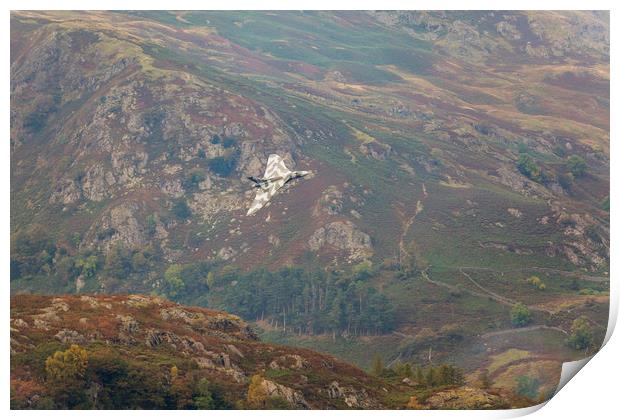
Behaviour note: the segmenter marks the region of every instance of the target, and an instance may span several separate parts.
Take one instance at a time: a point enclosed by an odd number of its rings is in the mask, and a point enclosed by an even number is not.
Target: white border
[[[531,418],[542,419],[561,419],[612,418],[618,407],[617,387],[620,371],[617,356],[620,352],[619,338],[610,335],[611,327],[607,337],[608,343],[588,364],[587,368],[580,372],[576,380],[571,381],[540,411],[541,406],[520,410],[486,412],[476,411],[400,411],[362,412],[358,411],[308,412],[301,411],[263,412],[217,412],[157,411],[153,412],[107,411],[76,412],[56,411],[39,412],[11,411],[9,415],[18,418],[29,418],[43,416],[52,419],[80,418],[86,415],[95,419],[108,418],[112,416],[156,419],[212,417],[219,419],[235,419],[243,416],[260,419],[287,418],[293,416],[302,419],[318,416],[364,419],[381,418],[401,418],[422,417],[430,419],[456,418],[465,419],[504,418],[520,416],[536,411]],[[352,10],[377,9],[388,10],[411,9],[456,9],[605,10],[611,10],[611,98],[617,98],[617,61],[614,56],[618,20],[616,16],[618,12],[612,1],[592,0],[586,2],[573,0],[557,1],[542,0],[501,1],[477,0],[464,2],[444,0],[408,2],[401,0],[385,0],[380,2],[364,0],[353,1],[325,0],[302,1],[296,0],[265,0],[261,1],[229,0],[224,2],[183,0],[167,1],[156,0],[148,1],[125,0],[93,1],[59,0],[54,2],[31,0],[16,1],[9,0],[4,2],[6,6],[5,23],[1,28],[4,37],[3,50],[5,61],[3,69],[5,84],[10,79],[10,44],[9,11],[30,9],[67,10],[92,9],[106,10],[119,9],[231,10],[245,9],[262,10],[286,9],[291,10]],[[9,281],[9,248],[10,228],[7,222],[3,227],[1,244],[4,287],[3,292],[4,323],[3,348],[5,358],[1,368],[4,380],[2,384],[4,409],[9,410],[9,325],[10,309],[8,303],[10,294]],[[5,152],[0,157],[5,176],[1,184],[3,201],[1,207],[3,220],[9,221],[10,171],[10,148],[8,138],[5,138]],[[611,226],[611,277],[615,278],[617,272],[615,240],[618,236],[615,222]],[[610,314],[610,327],[615,324],[618,310],[618,289],[612,280]],[[9,112],[10,106],[9,89],[3,91],[5,107],[3,111],[2,127],[6,136],[9,132]],[[612,181],[618,178],[619,167],[611,165],[611,196],[620,197],[618,186]],[[610,140],[612,162],[619,162],[617,149]],[[616,133],[616,125],[612,117],[611,124],[611,133]],[[616,115],[613,110],[615,102],[611,99],[611,116]],[[617,213],[616,208],[612,203],[612,213]]]

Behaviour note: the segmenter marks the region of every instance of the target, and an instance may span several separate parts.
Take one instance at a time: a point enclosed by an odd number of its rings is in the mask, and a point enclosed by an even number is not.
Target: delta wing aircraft
[[[271,154],[268,159],[267,166],[263,178],[257,178],[253,176],[247,177],[256,184],[253,186],[258,189],[255,198],[246,215],[252,215],[265,206],[274,195],[285,185],[290,181],[308,175],[311,171],[290,171],[286,166],[282,157],[276,154]]]

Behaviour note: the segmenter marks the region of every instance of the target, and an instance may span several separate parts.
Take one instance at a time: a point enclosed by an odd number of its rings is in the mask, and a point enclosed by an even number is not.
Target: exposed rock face
[[[522,213],[519,209],[513,208],[508,208],[507,211],[509,214],[516,218],[520,218],[522,217]]]
[[[302,393],[293,389],[277,383],[266,379],[262,379],[260,385],[267,397],[277,397],[282,398],[294,406],[298,408],[303,408],[307,409],[311,407],[309,405],[306,401]]]
[[[569,56],[609,54],[609,30],[603,22],[595,19],[586,22],[573,19],[566,19],[553,25],[548,25],[546,20],[549,16],[545,14],[528,14],[521,19],[517,16],[501,12],[477,12],[476,18],[472,21],[445,11],[409,11],[405,12],[377,12],[373,13],[381,22],[404,29],[414,38],[434,41],[437,46],[449,54],[471,61],[483,61],[492,54],[496,54],[501,50],[509,50],[512,54],[540,58],[560,58]],[[487,24],[494,22],[494,31],[488,29]],[[580,33],[584,36],[574,37],[569,34]]]
[[[121,322],[121,326],[120,330],[125,333],[132,334],[137,332],[139,328],[139,324],[132,316],[128,315],[121,315],[117,315],[117,319]]]
[[[93,245],[97,244],[105,250],[110,250],[114,245],[119,244],[130,248],[143,247],[147,242],[147,237],[143,227],[137,220],[136,214],[139,209],[138,205],[134,203],[128,202],[119,205],[111,209],[102,219],[101,223],[96,230],[96,233],[92,228],[90,233]]]
[[[546,216],[545,224],[551,223],[553,220],[566,239],[564,243],[552,244],[546,248],[546,253],[550,256],[563,256],[576,266],[596,270],[603,266],[608,261],[609,253],[608,231],[606,227],[598,224],[590,214],[570,213],[556,204],[552,204],[551,209],[553,213],[552,216]]]
[[[337,215],[342,212],[343,204],[343,194],[341,190],[336,186],[332,185],[325,190],[322,194],[318,202],[314,212],[315,216],[320,212],[324,212],[330,215]]]
[[[360,145],[360,151],[364,154],[374,159],[379,160],[385,160],[389,157],[392,152],[392,148],[390,145],[381,143],[377,141],[373,141]]]
[[[327,390],[327,394],[329,398],[336,398],[343,399],[346,405],[351,408],[360,408],[367,409],[376,408],[379,404],[374,399],[370,398],[365,390],[356,390],[355,388],[348,386],[341,386],[337,381],[333,381],[329,386]]]
[[[225,261],[233,258],[237,255],[237,251],[232,248],[233,247],[227,246],[229,247],[224,247],[220,249],[218,253],[218,257]]]
[[[496,170],[499,182],[509,187],[514,191],[526,196],[536,196],[544,198],[550,197],[551,194],[542,186],[532,181],[525,177],[517,171],[506,166],[502,166]]]
[[[458,388],[439,392],[426,399],[426,402],[430,408],[437,409],[437,408],[446,409],[496,409],[505,407],[506,403],[502,398],[496,395],[490,394],[482,390],[469,387]]]
[[[244,206],[243,193],[246,189],[238,174],[260,174],[270,153],[279,153],[291,164],[295,145],[279,116],[270,109],[241,95],[221,89],[181,69],[154,69],[152,57],[143,50],[132,29],[123,36],[108,34],[106,22],[100,27],[97,18],[87,23],[75,18],[70,25],[60,19],[57,23],[32,26],[18,38],[23,46],[36,39],[34,47],[11,67],[11,133],[13,152],[16,160],[28,160],[37,131],[50,130],[45,136],[47,144],[32,161],[37,161],[41,175],[23,188],[24,196],[45,183],[45,199],[65,220],[87,210],[91,226],[79,233],[88,239],[81,245],[108,252],[115,243],[134,249],[165,238],[167,228],[158,221],[155,235],[145,235],[143,222],[149,214],[168,214],[170,201],[159,199],[163,195],[171,200],[184,199],[192,211],[192,219],[202,223],[212,221],[217,214],[233,212]],[[209,159],[229,157],[234,163],[231,173],[227,176],[210,171]],[[195,169],[205,172],[205,177],[194,185],[187,186],[188,174]],[[24,121],[40,114],[36,130],[24,128]],[[84,103],[79,112],[64,111],[67,104]],[[165,242],[161,244],[165,255],[177,258]],[[56,154],[64,159],[46,159]]]
[[[272,361],[269,365],[270,368],[275,369],[290,369],[297,370],[307,368],[310,366],[309,362],[299,355],[295,354],[288,354],[286,355],[280,356]]]
[[[339,222],[330,223],[314,232],[308,242],[309,248],[315,252],[325,246],[330,246],[343,251],[347,252],[350,261],[359,261],[372,256],[373,252],[370,236],[358,229],[351,221]]]
[[[83,344],[87,342],[86,338],[78,332],[73,330],[64,329],[56,333],[55,338],[64,344]]]

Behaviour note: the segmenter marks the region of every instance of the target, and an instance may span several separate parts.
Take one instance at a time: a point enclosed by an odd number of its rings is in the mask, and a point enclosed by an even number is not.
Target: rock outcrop
[[[320,228],[315,231],[308,241],[308,245],[311,250],[317,251],[326,246],[332,247],[338,250],[344,251],[350,261],[360,261],[373,255],[373,249],[370,236],[360,230],[351,221],[338,221],[329,223],[325,226]]]
[[[251,377],[260,377],[260,391],[267,398],[281,399],[294,408],[384,408],[376,389],[383,387],[392,387],[354,367],[328,356],[308,350],[262,343],[243,320],[227,313],[200,308],[180,306],[160,298],[140,295],[118,296],[68,296],[60,298],[31,295],[18,295],[11,299],[11,355],[22,355],[36,347],[51,343],[57,348],[59,343],[65,346],[77,345],[90,357],[94,366],[106,369],[108,360],[122,375],[127,366],[144,366],[152,377],[135,376],[140,383],[131,384],[132,378],[126,378],[126,386],[143,387],[143,381],[154,381],[158,388],[171,386],[171,368],[175,367],[176,375],[186,381],[192,378],[205,378],[225,391],[223,397],[232,405],[246,399]],[[24,372],[32,372],[31,358],[21,356],[16,363],[23,364],[18,368],[12,365],[12,387],[22,382]],[[101,387],[109,386],[94,376],[86,386]],[[275,371],[279,372],[277,378],[268,376]],[[47,383],[42,376],[42,388]]]

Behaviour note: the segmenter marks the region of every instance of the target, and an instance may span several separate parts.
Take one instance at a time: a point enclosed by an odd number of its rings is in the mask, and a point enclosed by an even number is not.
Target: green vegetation
[[[187,203],[184,199],[179,199],[174,202],[172,208],[172,213],[178,218],[183,220],[188,219],[191,215],[191,211]]]
[[[33,111],[25,116],[23,123],[23,127],[33,133],[39,133],[44,129],[50,117],[57,112],[62,101],[62,95],[61,90],[58,88],[53,91],[51,96],[46,97],[38,103]]]
[[[533,158],[529,154],[521,153],[517,162],[517,168],[521,174],[532,180],[537,182],[544,183],[547,179],[545,174],[539,165],[537,165]]]
[[[27,231],[12,235],[11,262],[11,288],[38,286],[39,291],[74,292],[77,278],[83,282],[82,291],[96,291],[99,287],[98,282],[103,277],[107,278],[108,286],[112,288],[142,283],[147,272],[161,268],[161,251],[148,247],[141,249],[132,249],[118,245],[111,247],[107,254],[93,250],[70,253],[68,249],[60,244],[55,244],[47,232],[39,226],[34,226]]]
[[[517,303],[519,304],[514,305],[510,313],[511,319],[512,324],[517,327],[522,327],[528,325],[532,320],[532,315],[530,309],[521,303]]]
[[[232,172],[235,168],[237,163],[236,157],[232,156],[226,157],[220,156],[210,159],[208,162],[208,166],[211,171],[218,175],[222,177],[228,177]]]
[[[547,287],[545,283],[541,281],[539,277],[537,276],[532,276],[528,278],[527,277],[526,282],[531,285],[537,289],[542,291],[546,290]]]
[[[416,368],[415,373],[415,377],[417,384],[429,388],[449,386],[459,386],[465,383],[464,375],[461,369],[449,364],[443,364],[437,367],[430,365],[424,369],[420,367]]]
[[[517,378],[517,385],[515,391],[519,395],[527,397],[531,399],[536,399],[539,395],[540,381],[536,378],[531,377],[527,376],[521,376]]]
[[[72,344],[66,351],[58,351],[46,358],[44,363],[46,379],[39,384],[31,383],[12,382],[11,407],[15,409],[24,408],[71,409],[207,409],[230,408],[230,404],[222,398],[220,387],[211,385],[208,380],[187,370],[181,371],[173,365],[169,375],[164,375],[152,361],[127,357],[124,352],[114,347],[95,347],[87,349]],[[33,408],[20,395],[38,392],[41,396]],[[163,354],[160,363],[172,363]],[[98,397],[94,398],[90,390],[96,388]],[[22,361],[22,354],[16,360],[17,364]],[[14,392],[15,386],[19,386],[19,393]]]
[[[224,309],[250,320],[268,318],[273,325],[296,332],[310,334],[330,333],[336,335],[343,333],[356,335],[378,334],[390,331],[394,326],[394,314],[390,300],[356,275],[288,267],[273,272],[259,269],[245,273],[225,274],[214,282],[222,287],[216,289]]]
[[[45,362],[45,369],[48,380],[57,384],[61,385],[78,380],[83,378],[86,371],[88,360],[87,351],[77,345],[72,345],[69,349],[63,352],[59,351],[55,352],[53,356],[48,357]]]
[[[489,373],[488,369],[482,369],[482,370],[478,378],[480,385],[483,389],[487,389],[491,387],[492,385],[492,381],[489,375]]]
[[[573,176],[577,178],[582,177],[586,174],[587,170],[587,165],[584,159],[576,155],[572,155],[567,159],[566,164],[567,168]]]
[[[182,185],[185,190],[190,192],[195,191],[198,187],[200,183],[206,179],[205,173],[200,169],[192,169],[182,181]]]
[[[593,333],[590,326],[588,321],[586,317],[581,316],[573,321],[569,338],[568,338],[567,342],[569,346],[577,350],[588,350],[593,344],[594,340]]]

